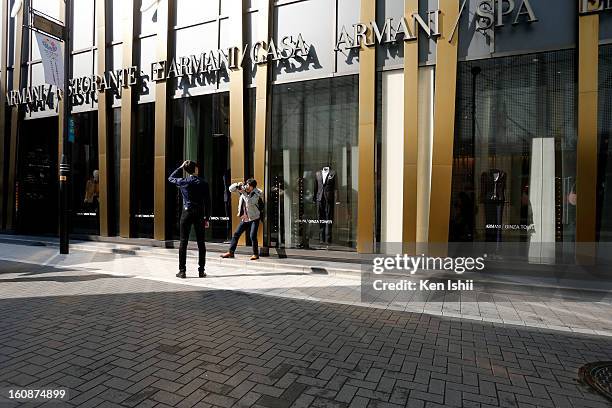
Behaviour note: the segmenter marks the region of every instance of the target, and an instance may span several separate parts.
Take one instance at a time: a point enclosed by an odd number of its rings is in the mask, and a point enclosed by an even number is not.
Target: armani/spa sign
[[[368,23],[356,23],[349,29],[343,26],[337,38],[335,50],[340,51],[358,49],[362,46],[369,46],[382,45],[404,41],[416,41],[420,32],[428,38],[436,39],[441,36],[440,16],[443,12],[439,9],[428,11],[424,17],[417,12],[412,13],[409,18],[405,17],[387,18],[381,28],[375,20]],[[483,32],[503,27],[509,20],[513,26],[523,22],[532,23],[539,21],[529,0],[477,0],[475,14],[475,23],[478,31]],[[458,16],[450,36],[451,41],[459,25],[460,20],[466,11],[466,5],[469,0],[463,0]]]

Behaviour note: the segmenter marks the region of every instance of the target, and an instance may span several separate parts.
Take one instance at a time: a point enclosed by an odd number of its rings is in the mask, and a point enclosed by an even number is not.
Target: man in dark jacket
[[[210,213],[210,196],[208,183],[201,178],[195,175],[197,166],[195,162],[187,160],[167,178],[169,182],[175,184],[181,192],[183,206],[180,221],[179,273],[175,276],[185,279],[186,275],[186,252],[192,225],[194,225],[199,253],[199,266],[198,271],[201,278],[206,277],[205,270],[206,255],[205,238],[205,227],[207,227]],[[182,169],[189,175],[186,178],[178,177]]]

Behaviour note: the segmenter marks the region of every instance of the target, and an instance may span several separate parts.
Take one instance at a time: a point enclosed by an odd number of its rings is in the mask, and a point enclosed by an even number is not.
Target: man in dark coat
[[[210,214],[210,199],[209,186],[207,182],[196,175],[196,170],[197,166],[195,162],[187,160],[169,176],[168,181],[178,187],[181,193],[183,206],[180,221],[179,271],[176,276],[184,279],[186,276],[186,255],[187,247],[192,225],[195,229],[196,237],[199,253],[199,266],[198,271],[201,278],[206,277],[205,268],[206,257],[205,234],[205,228],[207,227]],[[177,177],[183,169],[189,175],[186,177]]]

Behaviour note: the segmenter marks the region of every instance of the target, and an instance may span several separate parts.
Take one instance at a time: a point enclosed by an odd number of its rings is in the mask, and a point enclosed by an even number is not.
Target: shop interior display
[[[332,229],[334,218],[334,209],[336,204],[336,198],[338,195],[336,179],[336,171],[329,166],[326,166],[316,172],[313,192],[313,199],[317,206],[317,210],[320,226],[320,241],[328,244],[332,244]]]

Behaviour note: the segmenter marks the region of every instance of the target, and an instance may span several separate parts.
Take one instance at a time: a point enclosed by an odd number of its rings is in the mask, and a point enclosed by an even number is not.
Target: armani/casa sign
[[[273,39],[266,41],[259,41],[251,46],[247,44],[244,48],[232,47],[204,52],[199,55],[194,55],[176,58],[169,61],[158,61],[151,64],[149,73],[145,72],[134,66],[106,72],[102,75],[85,76],[71,79],[69,83],[69,95],[73,104],[77,106],[97,100],[97,94],[106,91],[111,91],[120,96],[121,90],[141,84],[145,86],[150,81],[157,82],[175,78],[207,76],[214,75],[220,71],[236,70],[244,67],[248,60],[253,65],[265,64],[269,61],[288,61],[292,59],[301,60],[307,59],[311,48],[306,43],[301,33],[296,36],[284,36],[278,42]],[[52,108],[54,94],[48,85],[41,85],[7,92],[7,102],[8,106],[27,105],[33,110],[43,110],[47,107]]]

